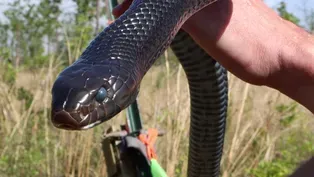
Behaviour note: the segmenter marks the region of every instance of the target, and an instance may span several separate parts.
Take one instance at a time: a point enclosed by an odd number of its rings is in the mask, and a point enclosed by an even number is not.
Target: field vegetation
[[[4,13],[5,18],[0,18],[0,135],[0,177],[106,177],[106,168],[101,149],[101,142],[105,129],[110,126],[117,127],[125,122],[125,111],[109,121],[87,131],[74,132],[57,129],[50,122],[51,87],[57,75],[62,69],[76,60],[84,49],[97,33],[106,26],[106,17],[110,13],[106,9],[106,2],[101,1],[75,0],[68,6],[60,6],[63,2],[56,0],[41,0],[36,3],[26,0],[11,0]],[[226,137],[221,171],[223,177],[286,177],[304,161],[314,155],[314,120],[312,114],[294,101],[270,88],[253,86],[242,81],[229,73],[229,106]],[[166,135],[158,139],[156,146],[159,160],[169,176],[180,177],[186,176],[189,127],[189,116],[190,108],[188,86],[184,71],[169,49],[154,65],[147,74],[142,82],[139,98],[140,109],[145,128],[155,127],[166,130]],[[274,8],[282,17],[300,25],[300,19],[286,10],[286,5],[283,1]],[[310,31],[314,30],[314,11],[307,7],[305,14],[305,23],[302,27]]]

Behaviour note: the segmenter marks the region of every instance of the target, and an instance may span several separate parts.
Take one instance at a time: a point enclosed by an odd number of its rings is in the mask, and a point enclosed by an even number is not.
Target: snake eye
[[[106,89],[102,87],[102,88],[99,89],[97,93],[95,98],[97,102],[102,103],[105,99],[107,96],[107,90]]]

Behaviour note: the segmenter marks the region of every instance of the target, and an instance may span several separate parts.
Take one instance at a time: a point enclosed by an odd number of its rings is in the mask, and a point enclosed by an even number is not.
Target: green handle
[[[154,177],[168,177],[166,173],[162,167],[160,166],[156,159],[152,159],[151,162],[151,172],[153,176]]]

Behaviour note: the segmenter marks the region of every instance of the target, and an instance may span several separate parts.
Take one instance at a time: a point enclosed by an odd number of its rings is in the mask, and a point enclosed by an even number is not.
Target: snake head
[[[54,126],[58,128],[70,130],[82,130],[91,128],[103,122],[108,120],[116,115],[129,105],[135,100],[138,93],[138,88],[135,83],[135,81],[126,70],[114,66],[94,65],[83,63],[77,63],[67,68],[62,72],[60,73],[53,86],[52,91],[52,110],[51,119]]]

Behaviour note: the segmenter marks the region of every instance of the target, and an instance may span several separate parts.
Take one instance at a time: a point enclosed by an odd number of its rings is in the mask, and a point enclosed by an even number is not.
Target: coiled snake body
[[[52,123],[59,128],[71,130],[81,130],[91,128],[113,117],[132,103],[138,94],[141,80],[157,58],[170,46],[178,58],[184,69],[188,79],[190,89],[191,111],[191,116],[188,171],[188,177],[198,177],[202,176],[211,177],[219,176],[220,163],[224,141],[225,123],[227,111],[227,74],[225,69],[196,44],[190,36],[180,29],[183,23],[193,14],[213,2],[213,0],[134,0],[130,8],[119,18],[96,37],[90,44],[77,61],[60,73],[52,88]]]

